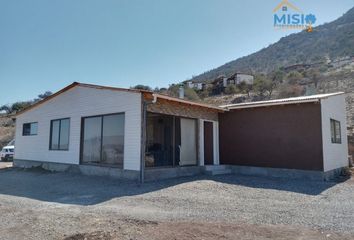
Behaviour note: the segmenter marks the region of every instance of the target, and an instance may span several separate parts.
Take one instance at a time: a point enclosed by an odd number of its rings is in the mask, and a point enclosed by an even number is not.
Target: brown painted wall
[[[302,104],[292,104],[280,106],[252,108],[236,110],[232,110],[219,115],[220,137],[220,160],[221,164],[231,164],[238,165],[281,168],[311,170],[323,170],[321,122],[321,113],[320,104],[316,103],[304,103]]]
[[[204,129],[204,164],[207,165],[213,165],[213,155],[214,157],[213,144],[213,122],[204,121],[203,127]]]

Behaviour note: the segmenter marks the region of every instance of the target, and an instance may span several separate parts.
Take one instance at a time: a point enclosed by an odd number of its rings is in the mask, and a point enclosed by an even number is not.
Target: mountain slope
[[[340,18],[332,22],[315,27],[311,33],[304,31],[287,36],[282,38],[277,42],[257,52],[230,62],[219,67],[194,77],[192,80],[201,82],[204,81],[210,81],[223,74],[228,76],[238,71],[251,73],[256,72],[269,72],[277,68],[299,63],[306,63],[322,61],[327,57],[334,59],[339,57],[350,56],[354,55],[354,8],[352,8]]]

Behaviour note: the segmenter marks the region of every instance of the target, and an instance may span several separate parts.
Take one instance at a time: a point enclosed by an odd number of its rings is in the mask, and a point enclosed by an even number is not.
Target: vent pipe
[[[180,85],[179,90],[179,97],[180,99],[184,99],[184,86],[182,85]]]

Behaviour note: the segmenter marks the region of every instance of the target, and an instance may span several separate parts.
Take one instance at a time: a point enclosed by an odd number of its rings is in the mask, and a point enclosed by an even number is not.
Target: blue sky
[[[272,10],[281,1],[275,0],[173,0],[100,0],[0,0],[0,82],[2,87],[0,93],[0,105],[20,100],[28,100],[47,90],[54,92],[75,81],[105,85],[127,87],[138,84],[163,87],[169,84],[179,82],[221,65],[227,62],[254,52],[270,44],[291,33],[288,31],[274,30]],[[354,0],[342,0],[338,1],[328,0],[293,0],[291,2],[305,12],[315,14],[317,19],[316,25],[331,21],[339,17],[354,6]]]

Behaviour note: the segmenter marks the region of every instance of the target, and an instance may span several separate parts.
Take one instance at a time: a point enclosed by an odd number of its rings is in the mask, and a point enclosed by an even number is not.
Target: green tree
[[[167,92],[168,95],[175,97],[179,97],[179,90],[180,86],[183,86],[184,90],[184,95],[185,99],[192,100],[197,101],[195,100],[200,100],[200,98],[194,89],[188,87],[183,85],[184,84],[171,84],[168,89]]]
[[[185,98],[189,100],[195,101],[200,100],[200,99],[198,95],[195,90],[191,88],[185,87],[184,90]]]
[[[250,93],[253,89],[253,85],[251,84],[247,84],[247,83],[243,81],[243,83],[242,81],[239,85],[238,83],[238,88],[241,93],[243,93],[247,94],[248,97],[250,97]]]
[[[133,89],[144,90],[148,91],[152,91],[152,88],[151,87],[146,85],[139,84],[137,85],[136,85],[132,87],[129,88]]]
[[[52,92],[50,91],[46,91],[45,93],[37,95],[39,96],[33,100],[33,102],[37,102],[42,100],[52,95]]]
[[[238,90],[236,86],[232,84],[228,85],[225,89],[225,93],[228,94],[234,94],[238,92]]]
[[[157,92],[161,94],[168,94],[168,89],[163,87],[164,88],[160,88]]]
[[[300,81],[303,77],[303,76],[300,72],[296,71],[293,71],[289,73],[286,77],[288,83],[291,84],[297,84],[299,80]]]
[[[279,84],[283,82],[285,75],[284,71],[283,71],[279,69],[275,71],[270,74],[270,77],[273,83],[274,82],[277,84]]]
[[[317,88],[320,78],[321,73],[320,72],[318,69],[311,69],[308,74],[310,79],[311,79],[315,86],[315,88]]]
[[[17,102],[13,104],[12,105],[11,107],[13,112],[15,112],[15,113],[23,110],[28,107],[32,105],[32,102],[30,101],[25,101],[23,102]]]
[[[0,112],[4,111],[5,112],[8,114],[10,114],[12,111],[11,106],[7,105],[2,105],[0,108]]]
[[[274,86],[271,80],[266,77],[265,75],[261,74],[262,75],[257,75],[255,78],[254,85],[254,89],[259,97],[262,99],[267,98],[265,97],[270,97],[274,88]]]
[[[284,84],[280,86],[279,91],[278,97],[280,98],[284,98],[295,97],[303,95],[305,90],[302,86],[294,84]]]
[[[268,82],[267,90],[269,99],[271,97],[274,90],[283,82],[285,75],[285,74],[282,70],[278,69],[279,70],[274,71],[269,74],[268,79],[272,82]]]
[[[28,101],[22,101],[11,104],[4,105],[0,107],[0,111],[4,111],[8,114],[12,114],[21,111],[35,103],[44,99],[52,95],[52,92],[48,91],[44,92],[46,93],[40,94],[39,93],[38,97],[32,100]]]
[[[180,85],[178,84],[171,84],[167,90],[167,94],[170,96],[174,97],[178,97],[179,95],[179,89]]]
[[[16,102],[10,105],[4,105],[0,107],[0,111],[4,111],[8,114],[11,114],[16,113],[23,110],[28,107],[32,105],[32,101],[27,101],[23,102]]]
[[[199,97],[202,99],[204,99],[210,96],[212,92],[212,87],[206,87],[199,93]]]

